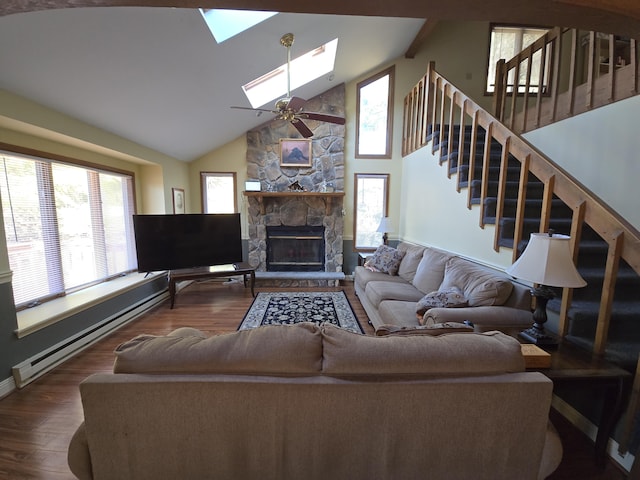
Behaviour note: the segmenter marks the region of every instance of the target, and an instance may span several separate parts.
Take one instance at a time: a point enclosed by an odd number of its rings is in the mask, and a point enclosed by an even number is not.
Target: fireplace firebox
[[[267,271],[325,271],[325,253],[324,226],[267,226],[266,230],[267,246],[266,258],[267,264]]]

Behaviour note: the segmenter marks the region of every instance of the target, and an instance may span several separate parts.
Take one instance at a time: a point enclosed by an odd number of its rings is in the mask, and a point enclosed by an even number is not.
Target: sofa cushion
[[[119,345],[115,351],[114,373],[174,374],[179,373],[218,373],[241,374],[286,375],[316,374],[320,371],[322,363],[322,339],[319,326],[306,322],[294,325],[272,325],[204,338],[191,333],[186,336],[163,336],[141,335]]]
[[[480,334],[474,333],[454,333],[436,336],[423,335],[387,336],[368,336],[356,334],[327,324],[322,326],[323,344],[323,373],[330,375],[415,375],[444,376],[453,374],[480,375],[524,371],[525,367],[520,345],[516,339],[500,332],[494,331]]]
[[[419,264],[412,282],[413,285],[424,294],[438,290],[443,280],[446,262],[451,258],[451,256],[439,250],[431,248],[426,248]]]
[[[416,302],[410,301],[384,300],[378,305],[378,311],[382,325],[391,325],[401,327],[415,327],[419,325],[418,319],[415,314]],[[380,327],[377,325],[376,329]]]
[[[363,291],[365,290],[367,284],[372,281],[382,281],[399,283],[407,285],[407,283],[404,279],[398,276],[392,276],[384,273],[378,272],[374,272],[367,269],[362,266],[355,266],[355,272],[354,285],[358,287]]]
[[[513,288],[512,284],[506,276],[495,273],[486,268],[482,267],[462,258],[454,257],[447,261],[444,274],[444,278],[440,289],[445,290],[455,287],[459,288],[467,299],[470,306],[480,306],[503,305],[511,293]]]
[[[464,296],[460,289],[456,287],[445,290],[441,290],[429,293],[423,297],[417,302],[416,309],[416,314],[421,318],[427,310],[434,307],[447,308],[458,308],[468,306],[468,301]]]
[[[387,273],[390,275],[396,275],[398,271],[401,261],[405,253],[397,249],[386,245],[380,245],[374,253],[374,254],[367,258],[364,267],[375,272]]]
[[[415,302],[417,302],[424,294],[410,284],[406,283],[379,281],[370,281],[365,288],[365,293],[367,300],[377,308],[382,301],[387,300],[397,300]]]
[[[398,270],[398,275],[406,281],[408,282],[412,282],[415,276],[419,264],[422,259],[426,247],[405,243],[403,242],[398,245],[398,250],[405,252]]]

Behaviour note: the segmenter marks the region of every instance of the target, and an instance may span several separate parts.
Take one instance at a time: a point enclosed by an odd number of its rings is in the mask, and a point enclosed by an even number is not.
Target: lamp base
[[[559,337],[548,332],[543,329],[541,329],[534,327],[530,328],[519,333],[519,337],[523,338],[528,342],[539,346],[556,347],[561,342]]]

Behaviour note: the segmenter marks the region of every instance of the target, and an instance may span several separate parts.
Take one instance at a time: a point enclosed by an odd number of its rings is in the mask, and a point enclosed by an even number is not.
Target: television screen
[[[138,272],[147,272],[219,265],[242,262],[242,251],[240,213],[234,214],[203,214],[133,215],[138,267]]]

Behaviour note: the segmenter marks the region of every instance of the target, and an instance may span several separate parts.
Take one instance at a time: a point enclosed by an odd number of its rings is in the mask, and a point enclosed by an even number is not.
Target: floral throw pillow
[[[431,292],[418,301],[416,308],[416,315],[421,318],[423,317],[427,310],[437,307],[444,308],[451,308],[464,307],[468,306],[468,301],[464,296],[461,290],[456,287],[453,287],[447,290]]]
[[[368,258],[364,265],[368,269],[372,271],[387,273],[390,275],[397,275],[400,264],[405,252],[399,250],[382,244],[375,252],[375,253]]]

